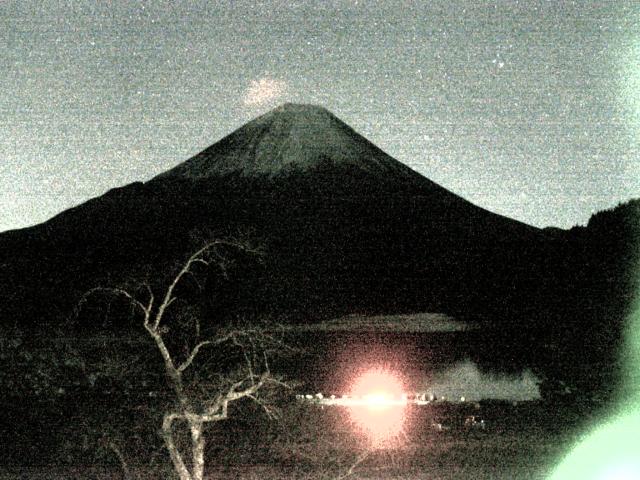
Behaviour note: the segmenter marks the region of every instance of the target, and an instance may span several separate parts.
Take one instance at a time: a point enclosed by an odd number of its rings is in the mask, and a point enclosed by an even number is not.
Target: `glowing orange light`
[[[352,386],[351,395],[354,401],[350,409],[352,418],[357,425],[369,438],[374,444],[379,447],[392,441],[401,433],[404,425],[404,408],[406,404],[406,398],[403,394],[403,384],[399,377],[390,372],[379,369],[368,371],[359,377]]]

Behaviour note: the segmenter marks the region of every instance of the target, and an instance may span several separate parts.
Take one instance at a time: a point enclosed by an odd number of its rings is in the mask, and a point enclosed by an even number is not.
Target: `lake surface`
[[[289,334],[287,340],[290,344],[298,346],[303,353],[294,362],[280,362],[280,366],[291,377],[302,381],[304,390],[339,394],[348,393],[349,386],[359,374],[373,367],[399,373],[408,392],[421,391],[432,392],[439,396],[466,395],[468,399],[473,399],[473,393],[483,392],[485,398],[493,392],[504,392],[499,398],[529,400],[539,398],[535,377],[521,355],[522,346],[500,336],[499,332],[472,330],[466,331],[417,333],[364,331],[350,332],[309,332]]]

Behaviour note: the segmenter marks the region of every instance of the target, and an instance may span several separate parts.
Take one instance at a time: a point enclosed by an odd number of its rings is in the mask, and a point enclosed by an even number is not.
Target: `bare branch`
[[[134,476],[131,471],[126,460],[119,447],[113,441],[109,441],[107,445],[109,449],[111,449],[118,459],[123,470],[124,475],[126,480],[134,480],[140,478],[138,474]]]
[[[200,258],[195,258],[192,263],[201,263],[205,265],[205,266],[209,266],[210,264],[210,262],[205,260],[206,259]]]
[[[258,382],[252,382],[251,385],[243,389],[239,390],[246,381],[248,377],[232,384],[224,395],[219,395],[216,401],[199,417],[205,422],[209,422],[223,420],[228,417],[228,404],[242,398],[251,398],[266,382],[268,376],[265,372],[260,378]]]
[[[370,450],[366,450],[359,454],[356,458],[348,470],[344,474],[337,477],[337,480],[342,480],[354,474],[355,470],[361,463],[365,461],[370,454]]]
[[[210,341],[202,341],[195,346],[185,361],[177,367],[177,372],[182,372],[188,368],[192,364],[196,357],[202,347],[214,344],[214,342]]]
[[[248,371],[249,373],[249,377],[253,383],[254,375],[252,365],[252,364],[246,352],[247,351],[242,350],[244,351],[242,352],[246,362]]]
[[[232,387],[227,393],[226,397],[229,401],[233,401],[256,393],[265,383],[269,375],[269,374],[265,372],[260,377],[259,382],[254,382],[252,381],[250,386],[242,390],[238,390],[246,380],[246,379],[236,383]]]
[[[153,306],[155,299],[153,292],[150,285],[149,285],[146,281],[144,285],[146,289],[149,296],[149,301],[147,305],[147,311],[149,311],[150,312]]]
[[[154,299],[153,295],[151,294],[149,302],[146,306],[127,291],[123,289],[114,287],[96,287],[85,292],[78,303],[78,310],[85,303],[86,303],[91,296],[98,293],[103,293],[123,296],[128,299],[131,304],[141,310],[145,317],[145,324],[148,322]]]
[[[154,321],[154,329],[158,329],[160,323],[166,310],[173,301],[174,297],[174,291],[176,287],[185,275],[189,273],[192,266],[196,263],[201,263],[209,267],[210,262],[203,258],[204,254],[220,245],[224,245],[231,246],[237,249],[255,253],[257,251],[241,244],[226,240],[216,240],[208,243],[191,255],[182,268],[175,277],[167,289],[162,302],[160,305]]]
[[[188,368],[193,362],[201,349],[206,346],[216,346],[226,342],[235,338],[238,332],[232,331],[215,339],[202,341],[195,346],[191,351],[189,355],[186,360],[177,367],[177,372],[182,372]]]

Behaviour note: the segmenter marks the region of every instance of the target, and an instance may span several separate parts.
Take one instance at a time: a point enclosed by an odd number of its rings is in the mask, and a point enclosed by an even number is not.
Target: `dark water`
[[[517,376],[532,366],[527,363],[526,356],[522,354],[523,347],[517,338],[507,337],[496,331],[466,331],[460,332],[417,333],[371,332],[317,332],[290,335],[287,342],[300,348],[301,354],[292,361],[280,361],[279,365],[290,377],[303,381],[305,389],[327,392],[342,392],[359,372],[372,368],[381,368],[400,373],[408,390],[420,390],[426,382],[454,366],[467,363],[477,366],[480,373]]]

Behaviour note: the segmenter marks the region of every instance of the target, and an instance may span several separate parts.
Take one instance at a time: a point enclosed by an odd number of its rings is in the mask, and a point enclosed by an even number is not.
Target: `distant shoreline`
[[[459,321],[450,316],[440,313],[418,313],[413,314],[378,315],[369,316],[354,314],[314,324],[304,325],[288,325],[284,327],[286,331],[303,332],[380,332],[403,333],[426,333],[449,332],[462,332],[476,330],[480,327],[473,323]]]

